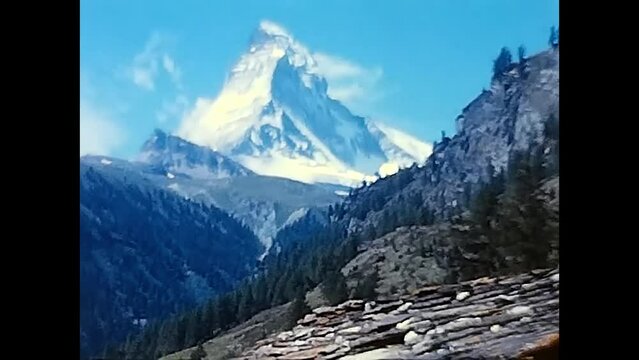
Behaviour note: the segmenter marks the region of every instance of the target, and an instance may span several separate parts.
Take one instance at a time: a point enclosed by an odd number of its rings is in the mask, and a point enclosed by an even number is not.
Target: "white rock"
[[[416,319],[412,317],[408,319],[397,324],[396,325],[396,329],[402,330],[406,330],[408,329],[410,324]]]
[[[520,322],[525,323],[531,322],[532,321],[531,317],[525,316],[527,317],[522,317],[520,320]]]
[[[445,331],[446,330],[442,327],[438,326],[435,329],[435,333],[438,334],[443,334]]]
[[[316,315],[311,313],[312,314],[308,314],[303,318],[303,322],[306,323],[311,322],[317,318]]]
[[[501,299],[506,301],[510,301],[511,302],[517,299],[518,297],[517,295],[513,295],[509,296],[509,295],[502,294],[498,296],[497,295],[497,299]]]
[[[293,333],[292,331],[284,331],[286,332],[282,332],[276,337],[280,340],[285,340],[294,334]]]
[[[423,352],[421,351],[426,350],[430,347],[432,340],[431,336],[428,336],[428,335],[424,337],[422,341],[412,346],[412,350],[415,352]]]
[[[321,306],[323,307],[319,307],[312,310],[313,313],[320,315],[320,314],[334,312],[334,307],[326,306]]]
[[[501,326],[497,324],[490,326],[490,331],[493,333],[497,333],[501,330]]]
[[[410,302],[406,302],[406,303],[402,305],[395,310],[398,312],[403,312],[409,309],[412,305],[412,303]]]
[[[508,310],[507,313],[511,315],[519,315],[530,314],[533,312],[531,307],[527,306],[515,306],[515,307]]]
[[[551,280],[554,282],[559,282],[559,273],[558,273],[556,274],[555,274],[551,276]]]
[[[465,291],[458,293],[456,296],[456,300],[458,301],[462,301],[471,295],[470,294],[470,293],[466,291]]]
[[[357,333],[361,331],[363,327],[359,326],[355,326],[353,327],[352,327],[344,329],[338,331],[338,333],[342,334],[346,334]]]
[[[431,335],[435,334],[436,330],[435,329],[431,329],[427,331],[426,335]]]
[[[387,359],[399,359],[400,355],[399,351],[395,349],[383,348],[379,348],[381,349],[376,349],[352,355],[348,355],[340,358],[343,360],[363,360],[380,359],[378,360]]]
[[[404,343],[407,345],[411,345],[416,344],[419,342],[420,338],[420,336],[416,333],[414,331],[410,331],[404,335]]]
[[[365,303],[364,310],[366,312],[370,312],[373,308],[374,304],[370,302],[366,302],[368,303]]]

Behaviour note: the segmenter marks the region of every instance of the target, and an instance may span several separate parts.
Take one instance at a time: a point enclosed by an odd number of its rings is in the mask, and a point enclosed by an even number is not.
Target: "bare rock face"
[[[394,192],[392,197],[384,200],[386,206],[398,205],[407,198],[421,196],[425,204],[434,211],[437,219],[444,219],[460,212],[465,206],[464,190],[468,187],[475,191],[490,178],[489,167],[497,171],[505,169],[514,152],[528,149],[532,146],[543,145],[547,139],[544,129],[551,116],[559,120],[559,49],[551,49],[535,55],[493,80],[490,90],[485,90],[469,104],[456,119],[457,132],[453,138],[445,137],[435,145],[432,154],[423,166],[407,169],[392,177],[378,180],[373,186],[357,189],[355,197],[347,199],[346,210],[356,214],[359,207],[364,207],[367,192],[383,191],[383,187],[400,187],[402,191]],[[365,219],[354,217],[347,219],[349,232],[358,232],[369,224],[376,224],[383,220],[381,211],[364,211]]]
[[[559,269],[540,269],[514,276],[477,279],[457,284],[422,287],[394,300],[369,302],[350,300],[334,307],[325,306],[317,309],[299,321],[297,326],[290,331],[279,333],[259,342],[255,347],[243,353],[238,359],[403,359],[432,359],[455,358],[488,359],[494,358],[513,359],[526,355],[531,356],[537,351],[553,351],[558,345],[559,317]]]
[[[401,227],[364,245],[365,247],[357,256],[343,267],[342,272],[346,279],[348,287],[352,290],[357,286],[358,280],[363,278],[372,271],[377,271],[380,280],[375,292],[384,296],[411,291],[426,283],[444,283],[450,273],[450,265],[444,260],[448,257],[455,242],[454,235],[450,230],[450,224],[444,223],[431,226],[419,226]]]

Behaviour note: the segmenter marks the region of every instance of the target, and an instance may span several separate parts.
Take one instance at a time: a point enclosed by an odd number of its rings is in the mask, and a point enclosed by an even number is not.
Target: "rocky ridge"
[[[551,119],[559,120],[559,49],[550,49],[532,56],[494,79],[489,90],[485,90],[464,108],[456,120],[457,133],[451,138],[445,136],[433,146],[433,152],[423,166],[415,166],[401,171],[395,176],[377,180],[373,185],[359,188],[353,191],[355,195],[346,199],[345,212],[352,214],[365,212],[365,216],[344,218],[350,233],[360,232],[367,224],[377,224],[383,221],[383,210],[388,207],[401,206],[406,199],[421,198],[424,205],[433,210],[437,219],[446,219],[467,208],[467,194],[474,194],[498,172],[506,169],[509,161],[515,152],[529,150],[541,146],[545,155],[556,141],[551,141],[544,130]],[[380,193],[389,193],[381,201],[382,205],[371,210],[367,200]],[[401,191],[387,191],[388,188],[401,188]]]
[[[235,359],[350,359],[439,359],[443,358],[506,359],[524,358],[532,352],[546,350],[547,343],[558,344],[559,320],[559,269],[542,269],[514,276],[491,278],[482,278],[451,285],[430,286],[417,289],[410,294],[367,302],[360,300],[350,300],[333,307],[318,307],[299,321],[297,327],[257,342],[255,347]]]

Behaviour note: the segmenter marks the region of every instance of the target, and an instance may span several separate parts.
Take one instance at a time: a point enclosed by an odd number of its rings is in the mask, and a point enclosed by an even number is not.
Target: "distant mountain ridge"
[[[155,129],[151,138],[146,141],[136,159],[138,161],[156,166],[170,172],[185,174],[193,178],[216,179],[238,176],[254,175],[254,172],[221,154],[210,149],[197,146],[178,137],[170,135],[159,129]]]
[[[131,176],[136,176],[161,188],[170,190],[186,198],[213,205],[226,211],[250,227],[268,250],[273,238],[282,227],[290,224],[311,208],[324,207],[342,200],[336,191],[340,187],[318,184],[308,184],[284,178],[259,175],[225,156],[207,147],[199,146],[176,136],[166,134],[157,128],[144,144],[135,162],[101,156],[87,156],[80,158],[83,162],[112,171],[126,172]]]

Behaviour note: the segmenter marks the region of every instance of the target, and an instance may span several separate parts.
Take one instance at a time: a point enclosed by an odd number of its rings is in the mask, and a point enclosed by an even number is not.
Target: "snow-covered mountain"
[[[248,49],[232,70],[220,94],[214,100],[198,99],[195,107],[178,130],[178,135],[200,145],[208,146],[232,158],[258,174],[286,177],[310,183],[318,182],[351,185],[367,180],[372,181],[378,172],[382,175],[392,173],[394,169],[425,161],[432,151],[432,146],[393,128],[353,114],[340,102],[327,95],[328,84],[318,70],[318,64],[310,52],[281,27],[270,22],[263,21],[253,35]]]

